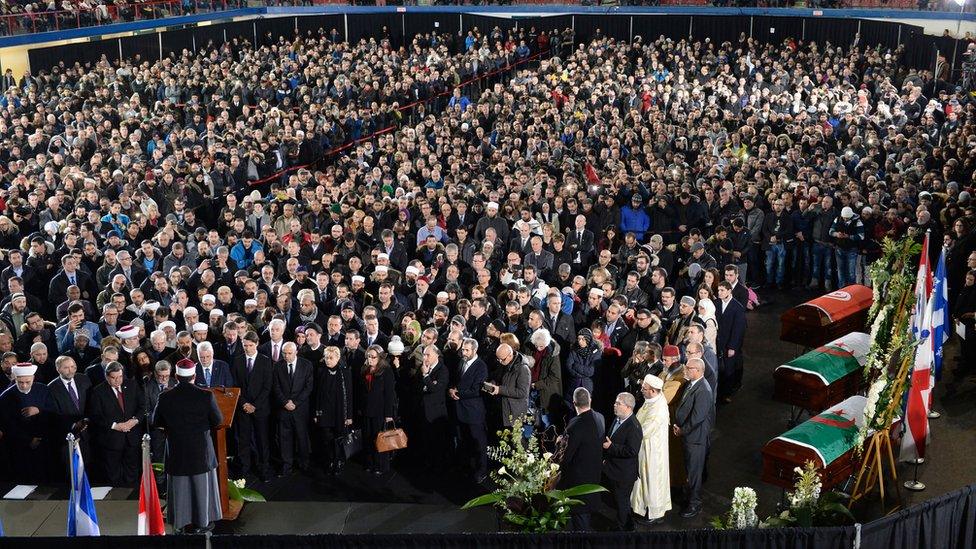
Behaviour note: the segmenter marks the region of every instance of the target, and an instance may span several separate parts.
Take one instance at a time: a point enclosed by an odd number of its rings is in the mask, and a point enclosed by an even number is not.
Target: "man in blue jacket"
[[[636,193],[632,195],[630,204],[621,208],[620,217],[620,228],[623,233],[633,232],[639,242],[643,242],[646,233],[650,226],[650,218],[643,206],[643,199],[640,194]]]

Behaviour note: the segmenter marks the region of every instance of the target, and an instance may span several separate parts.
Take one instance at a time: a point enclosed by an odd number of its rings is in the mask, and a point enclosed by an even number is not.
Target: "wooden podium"
[[[214,394],[223,419],[222,423],[212,431],[212,436],[215,447],[215,451],[218,463],[218,481],[221,501],[222,513],[225,520],[234,520],[241,509],[237,508],[235,513],[231,513],[227,484],[228,480],[226,431],[232,425],[239,397],[240,389],[219,387],[208,389]]]

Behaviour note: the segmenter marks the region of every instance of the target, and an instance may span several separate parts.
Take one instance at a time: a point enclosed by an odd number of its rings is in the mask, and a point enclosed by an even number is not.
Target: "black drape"
[[[190,28],[166,32],[162,36],[162,49],[164,57],[168,57],[174,53],[178,59],[183,49],[187,49],[191,51],[196,51],[193,42],[195,29]],[[123,52],[125,52],[125,44],[123,44]],[[197,47],[202,46],[202,44],[198,44]],[[154,40],[157,37],[153,35]]]
[[[90,66],[100,61],[103,55],[111,62],[117,61],[119,57],[119,44],[118,39],[112,39],[78,44],[72,44],[42,48],[32,49],[28,52],[31,71],[48,70],[63,61],[66,66],[72,66],[77,62],[85,66]]]
[[[293,39],[295,35],[295,17],[279,17],[275,18],[261,19],[256,20],[256,25],[258,40],[258,44],[263,46],[278,43],[279,37],[283,37],[287,40]]]
[[[822,49],[827,41],[834,46],[839,46],[844,49],[849,49],[853,43],[858,27],[858,21],[854,19],[826,18],[807,17],[805,21],[804,37],[807,42],[815,41]]]
[[[254,44],[254,30],[253,21],[240,21],[242,22],[237,22],[221,25],[226,31],[227,40],[232,42],[235,38]]]
[[[855,528],[832,528],[727,531],[709,530],[698,530],[678,532],[611,533],[562,533],[546,535],[524,535],[497,533],[485,534],[453,534],[377,535],[263,536],[243,537],[213,536],[212,544],[213,549],[303,549],[343,547],[397,549],[441,549],[479,547],[483,549],[500,548],[550,549],[576,547],[612,547],[616,549],[685,549],[695,547],[706,547],[713,549],[848,549],[854,546]]]
[[[786,38],[802,39],[803,33],[803,18],[791,17],[761,16],[756,16],[752,18],[753,38],[761,43],[774,44],[781,44]]]
[[[861,526],[861,548],[906,549],[926,548],[951,549],[970,549],[976,546],[976,485],[971,485],[939,498],[916,505],[910,508]]]
[[[416,35],[434,32],[439,33],[443,33],[456,34],[460,28],[460,18],[458,13],[435,13],[425,12],[423,13],[408,13],[404,14],[403,24],[405,31],[405,37],[408,41],[413,39]]]
[[[147,60],[152,63],[157,62],[160,58],[159,37],[157,33],[152,34],[138,35],[121,38],[122,52],[122,58],[131,60],[138,54],[143,61]],[[170,33],[163,33],[165,35]]]
[[[616,40],[625,42],[629,40],[630,24],[630,16],[595,15],[597,16],[588,15],[584,17],[577,16],[575,23],[576,36],[578,41],[585,42],[590,41],[596,34],[597,30],[601,31],[602,36],[616,39]]]
[[[692,23],[692,37],[697,40],[703,40],[709,37],[715,44],[720,44],[726,41],[737,43],[741,33],[749,34],[749,17],[727,16],[694,16]]]
[[[880,44],[885,48],[893,49],[897,47],[899,39],[899,25],[896,23],[891,23],[884,21],[861,20],[861,38],[860,43],[864,46],[870,46],[874,47]]]
[[[510,18],[502,17],[494,17],[477,14],[462,14],[462,29],[465,34],[470,31],[476,28],[483,34],[488,35],[497,25],[505,34],[509,29],[515,29],[516,21]]]
[[[348,22],[349,36],[349,42],[353,44],[358,43],[361,39],[380,38],[382,28],[386,27],[393,47],[399,47],[403,42],[403,31],[404,21],[400,13],[373,13],[371,14],[350,14],[346,16]]]
[[[572,16],[566,15],[560,15],[548,17],[517,17],[516,21],[519,29],[531,29],[533,26],[537,32],[557,30],[561,31],[572,26]],[[583,16],[577,16],[576,20],[578,23]],[[579,44],[579,38],[575,41]]]
[[[328,37],[330,34],[331,30],[335,29],[341,38],[345,40],[345,26],[341,15],[317,15],[298,17],[298,27],[299,31],[302,35],[306,35],[310,32],[314,38],[319,38],[320,34],[319,31],[322,30],[322,35]]]
[[[642,36],[644,43],[653,42],[662,36],[676,40],[687,39],[689,34],[691,17],[684,15],[640,15],[634,17],[634,36]]]

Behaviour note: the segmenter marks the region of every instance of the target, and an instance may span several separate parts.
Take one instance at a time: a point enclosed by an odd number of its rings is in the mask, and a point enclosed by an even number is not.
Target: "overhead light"
[[[962,7],[963,6],[965,5],[966,0],[954,0],[958,5]]]

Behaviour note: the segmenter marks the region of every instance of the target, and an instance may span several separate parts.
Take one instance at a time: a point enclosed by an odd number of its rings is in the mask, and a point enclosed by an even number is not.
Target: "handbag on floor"
[[[339,453],[345,460],[349,460],[357,454],[362,451],[363,447],[362,436],[362,429],[351,429],[347,434],[337,439]]]
[[[406,448],[408,444],[408,439],[406,434],[401,428],[397,428],[394,422],[388,422],[394,425],[392,429],[382,431],[377,434],[375,443],[377,452],[383,453]]]

